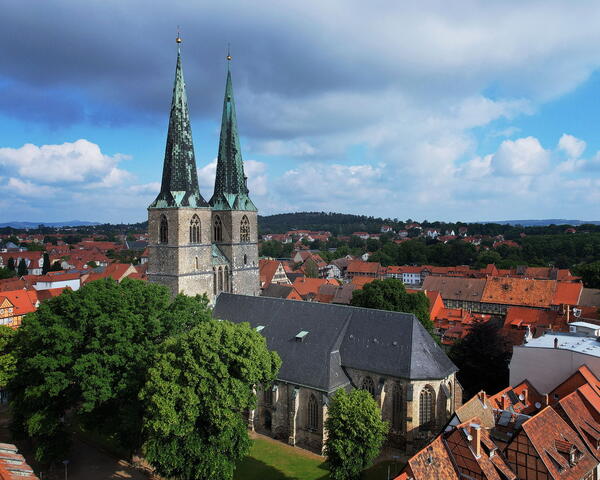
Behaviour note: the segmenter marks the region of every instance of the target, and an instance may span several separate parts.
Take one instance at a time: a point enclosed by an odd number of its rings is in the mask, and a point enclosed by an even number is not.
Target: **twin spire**
[[[209,203],[200,195],[192,136],[180,51],[178,47],[177,61],[164,162],[161,189],[159,194],[149,208],[212,207],[217,210],[244,210],[257,211],[249,197],[244,172],[236,118],[231,75],[229,64],[231,57],[228,51],[228,69],[222,119],[214,193]],[[181,39],[178,34],[176,41],[179,47]]]

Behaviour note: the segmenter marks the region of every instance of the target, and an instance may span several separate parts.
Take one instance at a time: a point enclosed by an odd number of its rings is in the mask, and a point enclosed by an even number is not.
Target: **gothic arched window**
[[[222,229],[222,222],[219,216],[218,215],[214,217],[213,232],[213,240],[216,242],[220,242],[223,240]]]
[[[165,215],[161,215],[160,221],[159,234],[159,243],[164,244],[168,243],[168,223]]]
[[[250,224],[247,216],[245,214],[242,218],[240,226],[240,241],[243,242],[250,242]]]
[[[361,389],[368,391],[374,398],[375,396],[375,387],[373,379],[368,376],[364,378]]]
[[[201,225],[199,217],[196,215],[194,215],[191,220],[190,225],[190,243],[201,243]]]
[[[272,387],[271,387],[267,385],[264,390],[264,395],[263,400],[264,398],[264,404],[269,406],[273,404],[273,392]]]
[[[308,403],[308,417],[307,428],[310,430],[318,430],[318,403],[315,396],[311,393]]]
[[[397,431],[402,429],[402,412],[403,408],[402,401],[402,394],[401,385],[396,383],[393,388],[392,397],[392,428]]]
[[[422,429],[429,429],[434,419],[434,408],[435,402],[434,400],[435,394],[432,387],[427,385],[420,391],[419,404],[419,424]]]
[[[213,292],[215,296],[218,292],[217,293],[218,282],[218,278],[217,271],[216,267],[213,267]]]
[[[218,269],[218,292],[222,292],[223,290],[223,269],[224,268],[220,267]]]
[[[227,266],[225,266],[224,271],[224,291],[229,292],[231,291],[231,284],[230,280],[229,267]]]

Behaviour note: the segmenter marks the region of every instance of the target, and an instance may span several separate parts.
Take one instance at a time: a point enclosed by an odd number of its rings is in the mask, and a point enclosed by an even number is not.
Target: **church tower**
[[[199,189],[188,107],[179,48],[164,161],[161,189],[156,199],[148,208],[149,247],[148,277],[150,281],[168,286],[174,294],[183,293],[189,295],[206,294],[212,303],[222,291],[258,296],[260,289],[258,261],[257,226],[257,210],[250,199],[243,167],[234,106],[231,73],[228,67],[214,194],[208,204],[201,195]],[[177,43],[182,43],[178,36]]]
[[[257,209],[250,198],[243,163],[238,132],[230,66],[231,56],[227,55],[228,67],[224,100],[214,193],[209,203],[212,209],[212,222],[213,242],[229,261],[231,276],[229,291],[235,293],[258,296],[260,289],[258,262]]]
[[[178,47],[177,61],[163,169],[161,189],[156,199],[148,208],[149,250],[148,277],[150,281],[168,286],[174,294],[183,293],[190,295],[206,293],[210,294],[213,290],[213,273],[211,263],[212,252],[211,237],[211,211],[209,205],[200,194],[195,159],[190,120],[181,61],[181,54]],[[179,36],[176,43],[181,43]]]

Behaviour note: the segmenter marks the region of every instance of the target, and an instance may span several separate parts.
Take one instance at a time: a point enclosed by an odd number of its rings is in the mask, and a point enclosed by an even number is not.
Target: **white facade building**
[[[600,342],[594,333],[590,334],[590,327],[578,325],[586,322],[576,322],[570,325],[576,331],[572,333],[547,333],[540,337],[530,340],[527,344],[513,347],[513,355],[509,366],[510,372],[509,385],[517,385],[525,379],[529,380],[540,393],[548,393],[563,379],[570,375],[582,365],[586,365],[596,376],[600,377]]]

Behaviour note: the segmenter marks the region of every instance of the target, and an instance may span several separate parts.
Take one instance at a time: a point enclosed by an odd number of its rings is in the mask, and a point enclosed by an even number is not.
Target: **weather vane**
[[[178,24],[177,28],[177,32],[176,43],[178,44],[182,43],[182,40],[180,36],[180,27]]]
[[[226,57],[228,61],[231,61],[232,59],[232,57],[230,53],[230,45],[228,42],[227,51],[227,57]]]

